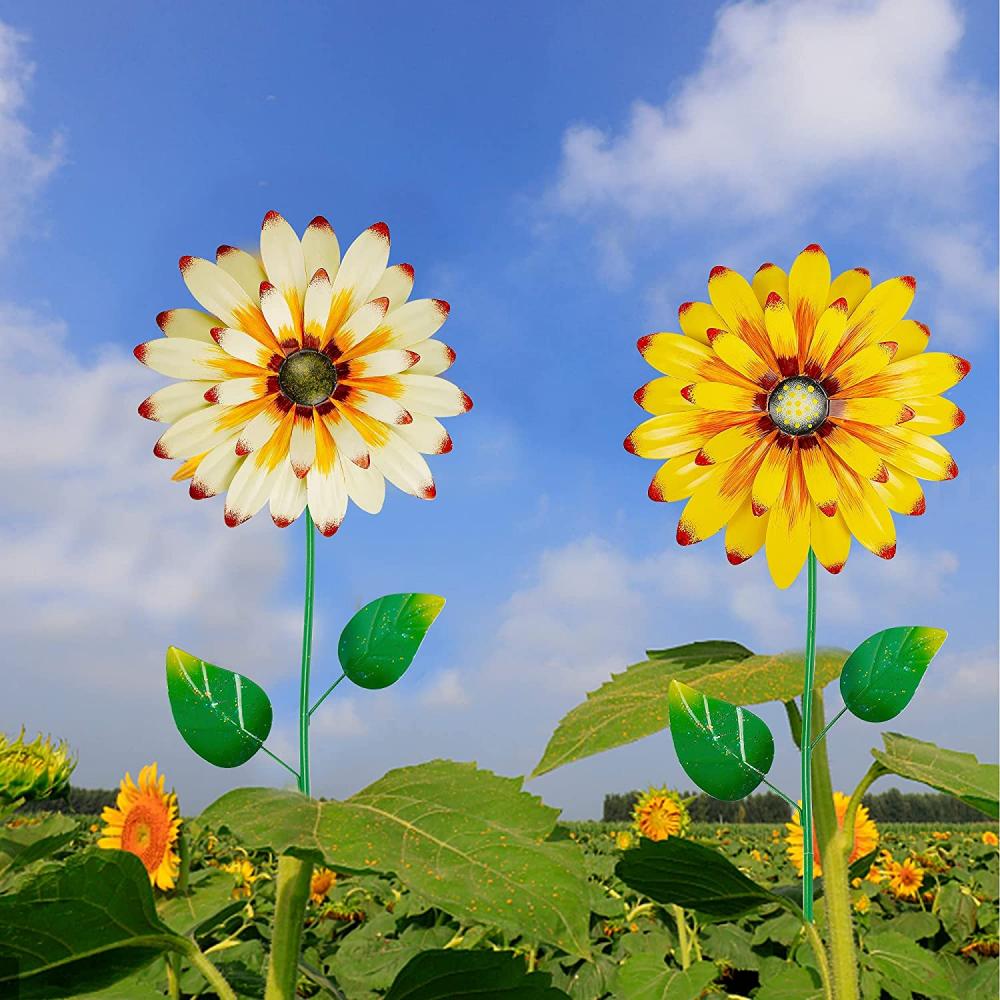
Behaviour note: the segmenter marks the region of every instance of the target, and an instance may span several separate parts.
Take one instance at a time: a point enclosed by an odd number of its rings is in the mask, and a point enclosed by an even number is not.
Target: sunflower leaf
[[[339,871],[393,872],[409,889],[461,920],[498,926],[503,932],[550,943],[573,955],[586,958],[590,954],[589,933],[590,900],[585,863],[579,845],[569,840],[548,841],[559,812],[521,789],[523,779],[502,777],[468,763],[437,760],[393,770],[345,801],[316,801],[294,792],[271,789],[237,789],[223,796],[202,814],[202,822],[213,828],[226,827],[249,849],[265,847],[318,860]]]
[[[770,768],[774,757],[774,741],[767,724],[752,712],[698,691],[676,680],[671,681],[668,694],[671,731],[676,752],[687,775],[703,790],[717,799],[732,801],[745,797],[759,785]]]
[[[934,744],[896,733],[887,732],[882,734],[884,750],[872,749],[872,754],[880,764],[890,772],[922,783],[959,799],[995,819],[1000,818],[1000,796],[997,791],[1000,780],[1000,767],[995,764],[980,763],[973,754],[941,748]]]
[[[568,994],[552,986],[550,974],[542,971],[529,972],[524,958],[509,952],[471,951],[448,949],[426,950],[409,960],[397,975],[385,996],[385,1000],[458,1000],[483,993],[484,983],[489,985],[489,1000],[568,1000]]]
[[[366,605],[353,616],[341,634],[338,650],[340,662],[346,676],[358,686],[370,689],[385,688],[396,682],[410,665],[428,630],[444,606],[445,599],[434,594],[404,593],[384,596]]]
[[[166,654],[167,689],[175,725],[188,746],[203,759],[219,767],[228,768],[239,766],[252,758],[266,739],[272,726],[272,708],[267,695],[261,687],[247,677],[203,661],[171,645]]]
[[[717,920],[732,920],[774,902],[787,907],[788,901],[752,881],[716,849],[703,846],[683,838],[670,837],[660,841],[642,840],[637,848],[625,851],[614,872],[627,885],[656,902],[681,906]]]
[[[719,970],[714,962],[696,961],[686,970],[666,965],[663,955],[652,953],[641,953],[629,956],[618,969],[615,981],[616,994],[635,1000],[688,1000],[693,997],[701,996],[703,992],[718,976]]]
[[[55,866],[46,866],[21,881],[17,891],[0,896],[0,956],[16,963],[18,972],[0,962],[0,996],[15,995],[23,1000],[59,996],[76,996],[108,987],[144,967],[180,940],[157,916],[150,881],[142,862],[130,852],[94,848],[80,853]]]
[[[840,686],[844,702],[853,715],[868,722],[883,722],[897,716],[910,702],[925,671],[947,637],[945,630],[920,626],[890,628],[874,634],[859,645],[847,660],[841,673]]]
[[[677,661],[666,656],[673,650],[653,651],[656,655],[615,675],[562,718],[532,776],[537,776],[586,757],[639,740],[669,727],[668,683],[674,676],[682,676],[685,683],[703,693],[743,705],[759,704],[775,700],[787,701],[802,694],[804,656],[800,653],[743,656],[737,644],[717,642],[676,647],[676,652],[686,655]],[[822,649],[816,653],[816,685],[821,688],[838,676],[848,653],[844,650]],[[692,665],[691,650],[697,645],[713,645],[733,658],[725,661],[715,660]]]

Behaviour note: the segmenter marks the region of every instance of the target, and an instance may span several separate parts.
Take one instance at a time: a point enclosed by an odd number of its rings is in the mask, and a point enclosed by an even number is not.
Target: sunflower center
[[[148,871],[155,871],[162,860],[166,844],[165,827],[168,821],[154,809],[144,803],[137,803],[129,813],[124,822],[121,840],[122,848],[138,856]]]
[[[312,349],[303,349],[292,354],[285,359],[278,372],[278,381],[281,391],[294,403],[307,406],[315,406],[328,399],[337,386],[337,376],[334,364],[326,354]]]
[[[827,420],[830,407],[829,397],[818,382],[806,376],[798,375],[784,379],[772,391],[768,399],[768,414],[773,424],[784,433],[794,436],[800,436],[813,433]]]

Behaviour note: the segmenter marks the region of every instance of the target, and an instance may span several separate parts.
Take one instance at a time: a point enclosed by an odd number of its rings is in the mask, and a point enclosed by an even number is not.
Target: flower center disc
[[[815,432],[827,419],[830,407],[829,398],[818,382],[806,376],[794,376],[781,381],[771,393],[768,399],[768,413],[774,425],[784,433],[794,436],[801,436]]]
[[[315,406],[328,399],[337,386],[337,377],[334,364],[326,354],[312,349],[303,349],[287,357],[279,369],[278,380],[281,391],[294,403],[307,406]]]

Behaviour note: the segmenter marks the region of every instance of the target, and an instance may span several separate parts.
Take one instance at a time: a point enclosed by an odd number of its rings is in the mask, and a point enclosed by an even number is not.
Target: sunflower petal
[[[799,442],[798,453],[806,486],[813,502],[825,516],[831,517],[836,513],[838,489],[838,484],[825,455],[823,447],[816,438],[810,436]]]
[[[251,300],[258,295],[260,283],[268,278],[258,259],[250,253],[232,246],[223,245],[217,248],[216,257],[216,262],[219,267],[237,281],[247,295]],[[217,320],[212,326],[219,325]]]
[[[694,462],[695,454],[690,452],[672,458],[663,463],[654,476],[648,489],[649,498],[658,502],[671,502],[687,498],[703,482],[713,473],[713,467],[699,466]]]
[[[443,454],[452,451],[452,439],[440,421],[433,417],[423,414],[415,414],[410,423],[399,425],[394,428],[396,433],[413,448],[419,452],[426,454]]]
[[[891,363],[896,351],[897,344],[890,342],[884,342],[865,346],[848,358],[838,367],[833,368],[833,373],[825,378],[822,384],[831,397],[847,391],[882,371]]]
[[[741,416],[738,421],[714,435],[702,445],[695,459],[697,465],[714,465],[726,462],[740,454],[753,444],[766,436],[770,431],[771,425],[767,417],[763,420],[755,416],[748,418]]]
[[[384,297],[389,299],[389,313],[406,302],[412,292],[414,281],[414,268],[406,262],[388,267],[370,294],[369,299]]]
[[[420,358],[409,370],[415,374],[438,375],[449,369],[456,359],[456,352],[449,346],[437,340],[430,339],[414,343],[410,349]]]
[[[743,386],[750,384],[720,359],[711,348],[683,335],[672,333],[656,333],[639,338],[637,346],[644,359],[655,369],[667,375],[682,379],[684,384],[699,381],[718,381]]]
[[[344,315],[349,315],[367,300],[386,269],[390,245],[389,226],[380,222],[370,227],[355,239],[345,253],[333,283],[334,301],[341,293],[347,297],[348,304]]]
[[[722,317],[713,306],[703,302],[684,302],[678,309],[679,324],[683,334],[687,337],[707,346],[708,342],[708,329],[726,329],[726,324]]]
[[[368,390],[363,387],[363,383],[352,385],[348,403],[352,408],[365,414],[380,422],[387,424],[406,424],[412,421],[412,415],[396,401],[380,393]]]
[[[226,355],[216,344],[207,344],[202,341],[184,337],[162,337],[138,345],[133,352],[138,361],[163,375],[178,379],[201,380],[217,380],[224,371],[227,359]]]
[[[260,303],[266,322],[284,351],[297,349],[302,344],[302,303],[294,297],[291,302],[281,289],[269,282],[263,282],[260,287]],[[294,289],[291,294],[298,295]]]
[[[964,378],[971,369],[970,363],[964,359],[951,354],[932,352],[919,354],[901,361],[895,361],[873,377],[851,387],[847,394],[851,396],[886,396],[899,399],[904,399],[914,396],[928,396],[937,395],[952,387]]]
[[[402,388],[395,400],[407,410],[435,416],[453,416],[469,411],[473,404],[471,398],[454,384],[440,377],[408,373],[396,377]]]
[[[744,413],[763,412],[767,405],[767,394],[759,389],[746,388],[718,382],[696,382],[681,388],[680,393],[681,400],[700,409],[728,411]]]
[[[668,413],[689,411],[692,406],[691,402],[681,394],[687,383],[682,379],[671,376],[662,376],[651,380],[635,391],[634,398],[635,402],[648,412],[655,415],[662,415]]]
[[[255,455],[247,458],[237,470],[227,491],[225,505],[225,523],[231,528],[243,523],[260,511],[267,501],[278,473],[278,466],[273,467],[267,462],[260,462],[260,455]]]
[[[304,478],[314,463],[316,456],[316,434],[312,409],[308,407],[297,407],[295,411],[289,447],[290,465],[295,475],[299,478]]]
[[[878,453],[862,439],[862,432],[875,429],[860,424],[842,425],[831,419],[823,428],[824,433],[821,438],[822,444],[833,451],[849,468],[867,480],[885,481],[887,474],[884,462]]]
[[[172,423],[185,416],[209,405],[204,393],[211,388],[214,383],[206,381],[183,381],[170,384],[156,391],[140,404],[138,411],[140,415],[147,419],[160,422]]]
[[[310,513],[317,528],[325,537],[331,537],[339,528],[347,511],[348,497],[342,464],[335,462],[328,471],[322,471],[315,465],[306,476],[307,500]]]
[[[889,559],[895,555],[896,547],[895,529],[889,510],[868,481],[855,473],[850,467],[840,462],[836,473],[840,488],[838,509],[850,531],[863,546],[882,558]]]
[[[387,348],[403,349],[432,337],[441,327],[450,314],[450,305],[443,300],[431,299],[417,299],[403,304],[384,320],[366,340],[357,343],[353,349],[345,353],[347,357]]]
[[[348,495],[359,508],[370,514],[378,514],[383,507],[385,495],[385,477],[376,467],[361,468],[353,462],[344,460],[339,455],[337,465],[343,476]]]
[[[261,374],[257,376],[250,376],[228,379],[210,386],[206,389],[205,399],[210,402],[228,406],[234,406],[264,397],[277,391],[277,385],[272,383],[273,376]]]
[[[818,319],[826,309],[829,299],[831,271],[827,256],[818,244],[810,244],[798,255],[789,272],[789,303],[798,337],[799,357],[804,361],[808,345],[812,339]]]
[[[887,339],[898,344],[894,361],[900,361],[924,352],[928,344],[930,336],[930,329],[926,324],[911,319],[902,321],[890,330]]]
[[[359,432],[338,408],[332,406],[327,410],[320,412],[321,407],[314,410],[314,424],[317,434],[317,448],[316,463],[325,473],[331,468],[334,460],[334,452],[338,452],[346,459],[366,469],[370,463],[369,448]],[[329,437],[329,449],[320,449],[325,437]],[[321,456],[325,456],[327,461],[321,461]]]
[[[908,516],[920,516],[926,511],[926,503],[924,494],[919,482],[915,477],[889,463],[888,470],[889,474],[885,483],[873,483],[873,488],[890,510]]]
[[[810,539],[811,546],[819,562],[830,574],[837,574],[843,569],[849,554],[852,536],[842,515],[836,512],[831,518],[824,515],[814,506],[811,512]]]
[[[420,454],[393,431],[384,445],[372,450],[372,464],[390,482],[405,492],[422,499],[433,499],[437,493],[430,470],[424,458]]]
[[[798,344],[799,340],[792,314],[785,301],[777,292],[771,292],[765,302],[764,311],[765,324],[772,348],[781,374],[787,376],[798,373]]]
[[[725,544],[728,561],[734,565],[739,565],[753,556],[764,543],[769,519],[768,513],[758,517],[753,514],[751,501],[747,498],[728,523],[725,538]]]
[[[846,399],[831,400],[830,415],[841,420],[857,422],[879,426],[892,426],[912,420],[915,411],[906,404],[897,400],[880,397],[872,398],[859,397]]]
[[[333,229],[328,220],[321,216],[317,216],[310,223],[303,235],[301,243],[306,277],[312,277],[319,270],[324,270],[332,283],[339,269],[341,257],[339,243]]]
[[[769,392],[778,382],[779,378],[773,367],[742,339],[735,334],[719,330],[710,330],[709,335],[711,347],[719,358],[732,370],[754,384]]]
[[[922,479],[937,481],[954,479],[958,474],[958,468],[949,452],[935,439],[906,426],[886,427],[873,427],[865,425],[854,425],[855,439],[861,439],[876,452],[896,467]]]
[[[328,272],[323,268],[319,268],[313,274],[305,291],[303,311],[303,346],[310,349],[319,349],[323,343],[333,298],[333,291]]]
[[[218,318],[200,310],[188,308],[177,308],[160,312],[156,318],[156,322],[164,334],[168,337],[179,337],[197,340],[209,343],[215,343],[210,334],[212,329],[219,326]]]
[[[237,471],[246,459],[236,454],[235,447],[237,436],[233,435],[217,445],[203,457],[197,468],[189,488],[189,494],[194,499],[204,499],[225,492],[229,487]]]
[[[846,310],[849,316],[871,289],[871,280],[869,271],[861,266],[843,272],[832,281],[828,295],[828,305],[832,305],[838,298],[844,298],[846,303]]]
[[[263,409],[246,424],[239,437],[236,447],[237,454],[245,455],[263,448],[282,424],[292,405],[280,394],[269,399]]]
[[[159,439],[154,447],[154,454],[158,457],[166,459],[184,459],[207,452],[219,443],[232,435],[232,429],[220,424],[219,417],[226,411],[219,407],[208,407],[191,413],[179,419],[169,427]]]
[[[909,429],[928,435],[937,435],[947,433],[964,424],[966,418],[964,413],[952,400],[939,396],[923,396],[909,399],[906,406],[914,415],[908,422]]]
[[[743,341],[768,367],[777,368],[764,324],[763,311],[750,285],[742,275],[737,272],[718,265],[711,271],[708,284],[709,296],[714,307],[723,317],[726,329]]]
[[[803,370],[809,376],[815,379],[821,378],[841,341],[848,321],[847,300],[840,296],[820,316],[806,351],[806,358]]]
[[[419,355],[409,350],[387,349],[357,357],[349,362],[338,364],[338,376],[342,381],[373,378],[390,375],[396,375],[413,368],[420,359]]]
[[[792,460],[783,488],[770,511],[766,533],[766,557],[773,581],[779,589],[786,589],[796,578],[806,560],[810,543],[811,507],[807,490],[799,463]]]
[[[788,302],[788,276],[784,269],[770,262],[766,262],[760,266],[752,281],[752,287],[756,297],[763,309],[771,293],[776,293],[783,301]]]
[[[757,516],[761,516],[771,508],[784,488],[785,482],[789,474],[790,461],[792,454],[792,447],[786,436],[779,436],[775,433],[772,445],[766,453],[752,485],[751,498],[753,513]]]
[[[864,347],[889,340],[889,332],[903,319],[911,304],[915,294],[916,280],[909,275],[884,281],[870,290],[851,314],[842,343],[833,356],[832,363],[834,368]]]
[[[698,450],[711,437],[735,422],[735,415],[695,409],[689,405],[686,411],[667,413],[648,419],[635,428],[625,440],[624,445],[626,450],[643,458],[668,459]]]
[[[379,326],[385,317],[389,301],[383,297],[372,301],[367,302],[346,318],[334,331],[328,326],[321,343],[321,349],[332,347],[330,353],[336,360],[352,357],[352,349],[363,343]],[[334,311],[338,302],[334,292],[333,307]]]
[[[299,517],[305,508],[307,497],[307,487],[304,479],[299,477],[288,462],[283,462],[279,467],[272,484],[269,500],[270,512],[275,525],[279,527],[287,527]]]
[[[264,217],[260,241],[261,258],[270,284],[276,287],[285,301],[293,319],[293,329],[299,338],[302,330],[303,304],[307,281],[312,272],[307,275],[302,245],[292,226],[277,212],[271,211]]]

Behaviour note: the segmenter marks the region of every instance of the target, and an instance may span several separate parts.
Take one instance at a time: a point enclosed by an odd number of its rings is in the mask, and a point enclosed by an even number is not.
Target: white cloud
[[[0,248],[8,245],[21,227],[37,193],[62,160],[62,143],[59,137],[43,141],[35,135],[23,117],[26,94],[34,72],[34,66],[24,55],[25,35],[0,21],[0,213],[4,219],[4,226],[0,236]]]
[[[566,209],[581,210],[610,206],[636,219],[652,216],[688,217],[725,208],[727,220],[762,218],[784,212],[838,180],[855,180],[859,196],[874,181],[896,189],[911,180],[946,197],[990,153],[993,124],[990,104],[955,74],[955,54],[962,35],[962,18],[950,0],[773,0],[763,3],[740,2],[721,9],[703,63],[662,106],[637,100],[625,128],[613,133],[582,123],[567,130],[557,198]],[[942,155],[942,150],[960,150],[960,155]]]
[[[425,705],[433,707],[452,708],[466,707],[469,703],[469,699],[460,671],[450,669],[439,672],[431,683],[421,694],[420,701]]]

